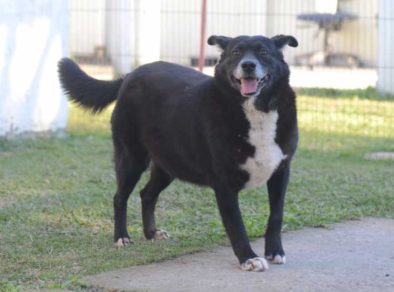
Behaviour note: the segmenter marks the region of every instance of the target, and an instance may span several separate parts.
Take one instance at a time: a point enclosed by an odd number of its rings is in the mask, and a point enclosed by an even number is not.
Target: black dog
[[[159,193],[169,185],[175,178],[213,188],[224,226],[242,269],[250,271],[262,271],[268,268],[266,260],[257,256],[251,248],[242,219],[238,202],[238,192],[248,187],[256,187],[267,183],[270,206],[270,214],[265,235],[265,256],[274,263],[281,264],[286,262],[281,240],[281,233],[284,199],[289,177],[290,162],[296,150],[298,138],[295,95],[289,85],[289,69],[283,58],[281,50],[286,44],[295,48],[298,44],[294,37],[281,35],[272,38],[241,36],[234,38],[212,35],[208,40],[208,44],[217,46],[223,51],[216,67],[214,79],[189,68],[164,62],[160,62],[144,65],[116,81],[100,81],[87,76],[72,60],[64,59],[59,62],[60,80],[71,100],[95,112],[99,112],[110,103],[118,100],[112,116],[112,127],[117,185],[117,190],[114,198],[115,228],[114,240],[117,247],[130,243],[126,225],[127,200],[134,187],[150,163],[151,178],[141,193],[143,226],[146,238],[165,239],[169,234],[156,228],[154,212]]]

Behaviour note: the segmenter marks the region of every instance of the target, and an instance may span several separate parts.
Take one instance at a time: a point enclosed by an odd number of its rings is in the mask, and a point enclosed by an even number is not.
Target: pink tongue
[[[245,95],[256,92],[257,91],[258,83],[256,79],[243,79],[242,77],[241,82],[241,94],[244,95]]]

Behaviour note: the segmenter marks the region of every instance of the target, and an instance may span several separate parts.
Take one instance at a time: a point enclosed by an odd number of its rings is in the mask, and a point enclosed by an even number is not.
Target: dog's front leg
[[[286,261],[285,254],[282,246],[281,237],[281,230],[282,226],[284,202],[285,194],[287,187],[289,179],[289,165],[285,165],[284,167],[280,169],[271,177],[267,183],[269,197],[270,209],[270,214],[266,231],[265,236],[265,254],[266,258],[272,261],[272,263],[279,264],[284,264]]]
[[[263,271],[268,269],[268,265],[265,259],[257,256],[253,251],[250,245],[244,224],[243,223],[238,201],[238,193],[222,187],[217,187],[215,190],[216,199],[225,229],[230,240],[233,250],[239,261],[243,270],[252,271]]]

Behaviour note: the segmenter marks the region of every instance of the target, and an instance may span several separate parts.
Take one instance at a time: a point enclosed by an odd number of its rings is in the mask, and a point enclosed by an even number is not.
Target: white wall
[[[354,14],[358,17],[357,20],[345,22],[340,32],[333,34],[332,42],[334,45],[334,50],[337,51],[355,54],[361,58],[365,65],[375,67],[377,66],[378,34],[378,28],[377,21],[379,0],[348,0],[346,1],[339,1],[339,7],[347,12]],[[394,1],[390,1],[390,6],[394,6]]]
[[[106,43],[108,52],[116,72],[122,74],[129,72],[135,56],[135,42],[136,20],[135,16],[136,12],[136,8],[135,1],[123,0],[106,0],[106,7],[107,11],[106,18]]]
[[[105,45],[105,22],[106,0],[70,0],[70,33],[72,37],[70,40],[70,44],[71,52],[77,52],[78,55],[92,55],[95,48]]]
[[[67,101],[60,88],[57,75],[57,61],[68,53],[68,9],[66,0],[22,0],[14,1],[0,0],[0,135],[8,137],[26,132],[54,131],[66,128],[67,116]]]
[[[296,49],[290,48],[285,48],[284,52],[286,61],[291,64],[293,61],[295,56],[319,50],[322,48],[322,43],[321,38],[315,37],[317,26],[310,24],[306,24],[297,20],[297,15],[301,13],[316,12],[315,10],[316,0],[268,0],[267,26],[268,24],[267,33],[268,36],[273,36],[279,34],[293,35],[297,38],[299,45]]]
[[[106,0],[104,4],[102,0],[95,1],[89,0],[84,1],[76,0],[71,0],[71,53],[77,55],[92,54],[95,46],[100,45],[103,39],[102,35],[104,31],[104,38],[109,54],[117,70],[122,73],[128,72],[131,68],[142,64],[160,59],[186,64],[190,64],[190,57],[197,57],[199,53],[199,48],[201,0]],[[232,36],[243,34],[266,34],[266,20],[264,16],[266,12],[267,0],[259,0],[227,1],[223,6],[223,0],[208,0],[207,14],[207,37],[211,34],[220,34]],[[207,46],[206,51],[207,56],[218,56],[217,48]],[[106,17],[102,18],[103,13]]]
[[[295,56],[321,50],[323,42],[323,34],[316,35],[318,30],[317,25],[297,20],[297,15],[301,13],[316,12],[317,4],[316,0],[246,0],[242,1],[236,0],[207,0],[207,37],[211,34],[221,34],[231,36],[243,34],[259,34],[271,37],[277,34],[290,34],[296,36],[299,42],[298,49],[285,49],[286,59],[289,63],[293,62]],[[199,45],[200,23],[201,0],[162,0],[161,15],[161,58],[178,63],[189,64],[191,56],[198,56]],[[378,12],[378,0],[347,0],[338,2],[339,9],[356,15],[359,19],[345,22],[340,31],[331,33],[330,42],[335,52],[342,52],[355,54],[361,58],[367,66],[376,66],[377,52],[377,35],[376,16]],[[217,49],[213,47],[207,47],[206,52],[207,56],[217,56]],[[333,2],[332,0],[324,0],[319,3]]]
[[[378,60],[378,82],[377,86],[380,92],[384,94],[389,93],[394,94],[394,60],[393,56],[394,48],[394,27],[393,22],[394,8],[394,4],[392,0],[379,0],[379,17],[378,21],[379,29],[379,37]]]
[[[161,0],[107,0],[106,3],[107,14],[106,19],[106,40],[108,53],[117,74],[126,74],[136,67],[143,64],[159,60],[160,58],[160,4]]]
[[[342,27],[339,31],[330,33],[330,42],[333,52],[351,53],[357,55],[368,66],[376,66],[377,52],[377,33],[376,18],[378,11],[378,0],[348,0],[344,1],[338,1],[338,8],[343,11],[353,14],[359,18],[352,21],[348,21],[344,22]],[[313,23],[297,20],[297,15],[301,13],[308,13],[315,12],[319,6],[317,0],[268,0],[267,35],[271,36],[277,34],[291,34],[297,37],[300,46],[295,49],[289,49],[285,51],[287,55],[286,58],[288,62],[292,63],[295,56],[321,50],[323,47],[323,33],[315,34],[318,32],[317,25]],[[320,4],[332,1],[324,0],[319,0]]]
[[[137,39],[136,37],[137,51],[136,53],[137,57],[134,66],[137,66],[159,60],[160,58],[160,53],[161,37],[160,33],[161,17],[161,0],[139,0],[139,4],[138,9],[139,13],[137,13]]]
[[[161,10],[161,58],[168,61],[185,64],[190,64],[190,57],[198,57],[199,53],[201,8],[201,0],[173,0],[169,1],[163,0]],[[207,12],[206,35],[207,39],[212,34],[228,36],[266,34],[266,18],[267,0],[247,0],[239,1],[207,0]],[[206,50],[206,57],[219,56],[218,48],[207,45]]]
[[[107,0],[107,6],[99,4],[104,0],[83,0],[72,0],[75,4],[72,10],[72,23],[79,23],[72,29],[72,53],[83,54],[88,51],[92,51],[95,45],[101,42],[106,20],[107,32],[105,41],[112,53],[116,50],[121,50],[123,54],[131,55],[128,67],[145,63],[156,58],[183,64],[190,64],[190,58],[199,56],[201,0]],[[289,63],[293,62],[295,56],[321,50],[323,45],[322,33],[317,35],[317,25],[297,20],[297,14],[311,12],[316,12],[317,8],[337,1],[331,0],[207,0],[207,37],[211,34],[221,34],[231,36],[242,34],[257,34],[271,36],[278,34],[291,34],[297,37],[300,44],[298,48],[285,50],[286,59]],[[359,19],[345,22],[341,30],[330,34],[330,41],[333,51],[355,54],[361,58],[367,66],[376,66],[377,54],[377,36],[378,32],[376,18],[378,11],[378,0],[347,0],[338,2],[338,9],[355,14]],[[218,50],[214,47],[207,46],[205,54],[209,57],[218,55]],[[159,45],[160,56],[157,56],[157,49]],[[102,18],[102,14],[108,14],[106,19]],[[73,10],[82,10],[80,14]],[[126,46],[120,49],[115,46]],[[111,18],[112,24],[107,23]]]

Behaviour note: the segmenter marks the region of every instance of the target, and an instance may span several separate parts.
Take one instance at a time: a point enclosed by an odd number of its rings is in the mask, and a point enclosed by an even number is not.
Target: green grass
[[[38,287],[78,289],[84,289],[83,276],[100,272],[167,259],[182,254],[206,249],[227,242],[211,190],[179,182],[173,183],[160,197],[157,208],[157,224],[171,233],[172,238],[165,242],[150,242],[143,238],[141,224],[139,191],[147,180],[145,175],[129,200],[129,231],[135,243],[129,248],[117,250],[112,247],[112,230],[113,226],[112,197],[115,189],[114,174],[112,168],[112,149],[108,124],[110,109],[99,116],[91,117],[71,105],[69,126],[70,136],[64,139],[48,139],[0,141],[0,291],[15,291]],[[394,151],[394,103],[387,101],[331,97],[315,98],[310,95],[300,96],[298,102],[301,133],[300,147],[293,164],[292,177],[286,201],[284,231],[293,230],[308,226],[320,227],[338,221],[371,216],[394,217],[394,182],[391,178],[394,165],[394,161],[371,161],[362,159],[366,152],[381,150]],[[268,212],[267,194],[264,188],[241,192],[240,200],[245,222],[251,238],[262,236]],[[263,251],[262,245],[258,251],[261,255]],[[363,118],[373,122],[364,122]]]
[[[297,90],[300,95],[307,96],[332,97],[350,99],[356,98],[360,99],[379,100],[385,100],[394,101],[394,95],[390,94],[380,94],[375,87],[369,87],[365,89],[349,89],[347,90],[331,88],[301,88]]]

